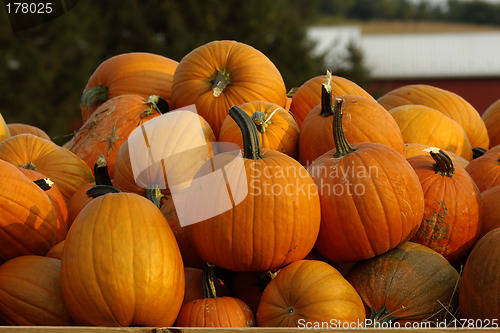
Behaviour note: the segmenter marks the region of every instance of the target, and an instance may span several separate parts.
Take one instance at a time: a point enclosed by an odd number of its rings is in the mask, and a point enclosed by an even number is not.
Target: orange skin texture
[[[462,319],[496,319],[500,318],[500,300],[498,296],[500,293],[500,267],[499,263],[500,253],[500,228],[496,228],[485,235],[477,242],[470,254],[463,270],[459,288],[459,306]]]
[[[321,104],[321,96],[322,86],[326,80],[326,75],[321,75],[312,78],[302,84],[293,96],[290,108],[291,112],[294,116],[300,128],[301,126],[310,111],[319,104]],[[338,76],[332,75],[332,98],[344,95],[355,95],[375,100],[372,96],[362,88],[352,81]]]
[[[51,140],[49,136],[44,131],[37,127],[31,125],[20,123],[11,123],[6,125],[8,126],[8,127],[12,137],[18,134],[27,133],[33,134],[47,140]]]
[[[335,148],[316,159],[308,169],[317,185],[321,200],[322,216],[321,228],[316,245],[319,252],[326,258],[335,262],[349,262],[367,259],[383,253],[406,241],[414,235],[421,223],[424,210],[424,200],[421,186],[417,176],[405,158],[393,149],[381,144],[364,142],[352,145],[356,150],[339,158],[334,158]]]
[[[65,241],[61,269],[61,287],[68,311],[77,325],[110,326],[141,326],[160,327],[173,325],[182,304],[185,282],[184,269],[180,252],[172,232],[158,208],[148,199],[132,193],[109,193],[94,199],[81,211],[69,231]]]
[[[500,150],[496,150],[494,151],[489,151],[482,156],[471,161],[465,169],[473,179],[479,189],[480,193],[490,188],[500,185]]]
[[[162,56],[154,54],[142,52],[131,52],[117,55],[106,60],[101,63],[90,77],[86,86],[84,92],[88,89],[100,85],[107,87],[107,99],[126,94],[137,94],[147,99],[151,95],[157,95],[164,98],[170,106],[172,102],[171,98],[173,78],[178,62]],[[86,122],[103,101],[88,106],[83,100],[80,108],[82,112],[82,121]]]
[[[223,213],[198,223],[186,226],[189,237],[201,258],[219,267],[235,271],[264,271],[278,268],[305,257],[312,250],[318,234],[321,216],[319,198],[315,185],[309,174],[297,161],[282,153],[273,150],[263,149],[263,158],[255,160],[244,158],[243,162],[247,180],[248,194],[240,203]],[[214,202],[217,203],[227,196],[227,186],[220,184],[214,191]],[[214,166],[225,165],[232,159],[232,155],[220,154],[213,158]],[[212,172],[211,163],[205,163],[198,172],[196,176],[202,176]],[[237,177],[244,177],[238,173]]]
[[[61,260],[65,241],[63,240],[52,247],[45,255],[47,257],[54,258],[60,260]]]
[[[381,312],[381,318],[385,315],[392,315],[400,323],[416,321],[421,321],[440,311],[440,315],[445,314],[439,301],[445,305],[449,304],[460,276],[447,260],[434,251],[422,245],[411,242],[405,242],[394,249],[374,258],[355,264],[348,274],[347,279],[355,288],[363,300],[367,308],[367,317],[369,318],[372,312]]]
[[[65,306],[60,285],[60,270],[61,262],[57,259],[33,255],[27,255],[12,259],[0,266],[0,321],[7,325],[24,326],[69,326],[73,324]]]
[[[344,100],[342,125],[346,137],[349,143],[366,142],[376,142],[389,146],[404,156],[404,143],[402,134],[396,122],[386,110],[374,100],[363,97],[352,95],[344,95],[339,97]],[[308,114],[302,125],[299,140],[299,157],[302,164],[307,167],[317,158],[335,147],[333,136],[332,120],[332,116],[325,117],[320,114],[322,105],[318,105]]]
[[[490,147],[494,147],[500,144],[500,99],[491,104],[485,111],[482,115],[482,119],[484,122],[487,129],[488,134],[490,141]]]
[[[339,325],[343,323],[353,323],[357,325],[364,322],[365,314],[363,303],[359,295],[349,282],[334,268],[325,262],[314,260],[299,260],[280,270],[277,276],[267,286],[262,295],[256,317],[258,326],[273,327],[296,327],[308,323],[337,321]]]
[[[500,227],[500,185],[498,185],[481,192],[482,212],[482,219],[481,232],[480,237],[484,236],[485,234],[494,229]]]
[[[19,134],[0,143],[0,159],[4,160],[16,166],[19,166],[30,162],[34,163],[36,171],[51,179],[56,185],[64,197],[66,202],[83,184],[94,181],[92,172],[88,165],[77,156],[65,148],[61,147],[50,141],[43,139],[32,134]]]
[[[18,168],[7,162],[0,160],[0,167],[2,171],[2,181],[0,185],[0,210],[3,214],[0,214],[0,264],[10,259],[19,256],[32,254],[43,255],[56,243],[57,217],[56,212],[52,203],[46,193],[21,172]]]
[[[132,131],[136,128],[149,120],[155,118],[161,114],[153,108],[147,102],[147,98],[137,95],[120,95],[120,96],[110,99],[101,105],[85,123],[75,135],[71,143],[67,148],[81,158],[92,169],[99,156],[104,156],[107,162],[110,176],[113,179],[114,165],[117,153],[121,145],[125,142]]]
[[[432,147],[424,144],[416,143],[405,143],[405,153],[407,159],[411,157],[421,155],[425,155],[430,156],[429,152],[425,152],[422,150]],[[444,150],[452,160],[454,165],[458,165],[464,168],[469,164],[469,161],[458,155],[450,151]]]
[[[194,300],[183,305],[176,322],[176,327],[251,327],[255,326],[255,322],[254,315],[248,306],[244,302],[239,299],[231,297],[218,297],[214,299],[210,298]]]
[[[428,85],[408,85],[393,90],[380,97],[377,101],[388,110],[398,106],[410,104],[416,104],[428,106],[441,112],[461,125],[467,134],[469,140],[472,147],[481,147],[488,150],[489,144],[489,139],[486,127],[479,114],[472,105],[460,96],[452,92]]]
[[[480,194],[473,180],[463,168],[455,165],[455,172],[452,177],[443,176],[436,173],[435,162],[432,157],[423,155],[409,158],[409,162],[419,177],[424,195],[425,209],[423,220],[419,230],[411,241],[427,246],[439,253],[452,263],[456,263],[465,257],[478,238],[481,226],[481,207]]]
[[[421,105],[404,105],[388,110],[397,123],[400,129],[405,143],[419,143],[428,145],[452,152],[462,157],[468,161],[472,160],[472,148],[466,133],[462,127],[456,122],[442,113],[434,109]]]
[[[265,113],[268,118],[270,116],[270,123],[265,130],[259,129],[259,136],[262,147],[279,151],[293,158],[297,158],[298,148],[299,128],[293,116],[285,109],[275,104],[262,101],[254,101],[238,106],[251,117],[257,111]],[[219,142],[232,142],[238,145],[243,149],[243,139],[241,131],[234,120],[228,115],[222,125],[219,138]],[[276,109],[279,109],[272,116],[271,115]]]
[[[234,41],[224,40],[210,42],[195,49],[186,55],[180,62],[174,76],[172,91],[173,108],[177,108],[189,105],[195,104],[198,112],[210,124],[216,137],[218,139],[221,126],[228,113],[229,109],[234,105],[239,105],[252,101],[267,101],[285,107],[287,99],[285,85],[281,75],[276,67],[263,53],[248,45]],[[228,72],[230,83],[222,91],[218,97],[214,96],[212,86],[218,70]]]

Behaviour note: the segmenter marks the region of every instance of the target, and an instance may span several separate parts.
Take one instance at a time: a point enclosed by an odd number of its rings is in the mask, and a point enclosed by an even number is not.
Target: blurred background
[[[62,16],[38,26],[15,32],[10,25],[5,5],[0,12],[0,112],[8,123],[21,122],[41,127],[59,144],[66,142],[81,125],[80,97],[89,77],[101,62],[120,53],[139,51],[156,53],[178,61],[191,50],[212,40],[233,39],[253,46],[268,56],[281,72],[288,89],[299,86],[312,77],[324,74],[327,67],[335,74],[352,80],[376,97],[398,86],[415,83],[431,84],[457,93],[466,99],[481,113],[500,96],[500,2],[489,0],[275,0],[223,0],[119,0],[96,1],[73,1],[74,6]]]

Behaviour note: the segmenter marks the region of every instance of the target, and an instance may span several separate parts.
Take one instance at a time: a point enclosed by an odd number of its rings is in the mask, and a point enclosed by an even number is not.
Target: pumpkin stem
[[[434,165],[437,174],[448,177],[452,177],[455,171],[455,169],[451,158],[442,150],[438,148],[434,147],[430,147],[423,150],[425,152],[429,152],[431,156],[436,163]]]
[[[265,133],[266,128],[272,123],[270,120],[275,113],[280,109],[279,108],[277,108],[268,116],[267,117],[266,113],[259,111],[255,111],[253,115],[252,114],[252,119],[256,125],[259,132],[261,133]]]
[[[326,82],[322,85],[321,102],[321,108],[320,115],[327,117],[333,115],[334,113],[332,109],[332,98],[331,94],[332,90],[332,76],[331,72],[327,70],[326,78]]]
[[[487,151],[486,149],[479,147],[475,147],[472,149],[473,153],[473,159],[475,159],[480,157],[486,153]]]
[[[113,186],[109,174],[108,169],[107,162],[104,156],[99,156],[94,166],[94,175],[96,184],[88,190],[87,189],[86,196],[93,198],[110,193],[118,193],[122,191]]]
[[[215,265],[207,262],[206,263],[203,269],[202,278],[203,297],[206,298],[210,298],[214,299],[217,298],[215,285],[214,280]]]
[[[81,101],[81,105],[85,105],[89,108],[91,107],[97,102],[103,103],[104,102],[108,99],[107,92],[108,92],[108,88],[101,85],[96,86],[85,90],[82,96]]]
[[[19,165],[20,168],[22,168],[35,171],[37,170],[37,167],[35,163],[31,162],[29,162]]]
[[[153,202],[159,209],[161,205],[161,200],[164,196],[158,186],[155,186],[155,187],[147,189],[146,190],[146,198]]]
[[[400,319],[399,317],[395,317],[391,312],[387,310],[386,306],[384,304],[380,310],[376,311],[370,307],[369,306],[370,311],[370,315],[369,319],[371,319],[374,324],[373,325],[373,326],[377,325],[374,323],[385,323],[394,322]]]
[[[256,285],[258,286],[260,291],[263,292],[264,290],[271,281],[278,275],[279,269],[278,270],[261,272],[259,273],[258,278]]]
[[[243,141],[243,157],[247,159],[251,159],[255,160],[263,158],[262,151],[259,133],[255,124],[251,118],[240,108],[234,105],[229,111],[229,115],[234,119],[240,129],[242,133]]]
[[[343,114],[342,111],[344,100],[340,98],[335,98],[334,108],[333,127],[333,131],[334,143],[336,148],[336,152],[334,155],[335,158],[339,158],[352,152],[356,150],[356,149],[350,146],[345,136],[343,129],[342,122],[342,118]]]
[[[150,108],[148,109],[149,113],[145,115],[147,115],[151,114],[155,111],[159,113],[160,114],[164,114],[168,112],[169,110],[169,106],[167,101],[163,98],[157,95],[150,95],[148,99],[146,103],[146,104],[150,105]]]
[[[216,76],[212,82],[212,86],[213,96],[215,97],[219,97],[223,90],[226,86],[231,84],[230,79],[229,81],[230,74],[226,72],[218,70]]]
[[[51,189],[54,184],[55,183],[48,178],[43,178],[41,179],[36,180],[33,182],[43,190],[46,191]]]
[[[293,97],[296,93],[298,91],[299,87],[294,87],[290,89],[287,93],[287,97],[292,98],[293,98]]]

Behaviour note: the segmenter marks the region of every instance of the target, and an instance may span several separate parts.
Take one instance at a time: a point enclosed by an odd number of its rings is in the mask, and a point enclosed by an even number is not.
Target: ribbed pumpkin
[[[500,227],[500,185],[498,185],[481,192],[482,214],[482,221],[481,228],[480,237],[484,236],[487,233],[492,230]]]
[[[62,257],[61,274],[61,287],[68,310],[75,323],[81,325],[112,326],[172,326],[181,306],[184,294],[184,270],[180,252],[173,234],[163,216],[156,206],[147,199],[138,195],[129,193],[108,193],[94,199],[80,212],[70,229],[66,238]]]
[[[227,166],[230,161],[234,160],[234,155],[227,153],[218,154],[211,161],[204,164],[197,173],[196,178],[211,174],[214,168],[226,168],[230,185],[235,183],[244,184],[249,192],[239,204],[233,204],[232,208],[205,220],[187,226],[188,234],[199,255],[205,260],[219,267],[235,271],[264,271],[278,268],[305,257],[313,247],[318,234],[320,222],[320,210],[318,193],[310,175],[297,161],[282,153],[267,149],[261,149],[258,132],[255,124],[247,114],[235,106],[230,109],[230,114],[242,131],[244,143],[242,166],[234,168]],[[228,185],[223,181],[213,185],[210,194],[214,204],[228,200]],[[205,208],[199,206],[194,206],[187,214],[194,213]],[[187,198],[192,202],[192,190],[191,186]],[[242,190],[232,187],[232,193]],[[246,177],[246,183],[239,177]],[[193,205],[202,205],[198,202]]]
[[[50,141],[41,138],[32,134],[19,134],[0,143],[0,158],[17,166],[32,169],[50,178],[56,185],[67,201],[78,188],[85,184],[94,180],[91,169],[77,156],[65,148],[61,147]]]
[[[378,102],[388,110],[398,106],[410,104],[415,104],[428,106],[441,112],[461,125],[467,134],[470,143],[472,147],[481,147],[488,150],[489,144],[489,140],[486,127],[478,112],[474,108],[473,106],[460,96],[452,92],[429,85],[417,84],[415,85],[407,85],[393,90],[387,93],[378,99]]]
[[[20,134],[27,133],[35,135],[47,140],[51,140],[49,136],[41,129],[37,127],[28,124],[18,123],[11,123],[7,125],[9,129],[11,136],[16,136],[14,135]]]
[[[417,143],[405,143],[405,153],[407,159],[414,156],[425,155],[430,156],[430,153],[423,150],[430,148],[431,146],[423,144]],[[447,155],[452,159],[454,165],[460,166],[464,169],[469,163],[469,161],[458,155],[450,151],[444,150]]]
[[[61,260],[65,241],[63,240],[52,247],[45,255],[47,257],[54,258],[60,260]]]
[[[5,121],[3,117],[0,112],[0,142],[10,137],[11,135],[9,128]]]
[[[469,161],[472,160],[472,148],[466,133],[462,127],[456,122],[439,111],[423,105],[403,105],[389,110],[389,111],[397,123],[401,131],[405,143],[421,143],[453,152]]]
[[[285,109],[275,104],[262,101],[252,101],[238,106],[251,117],[257,126],[262,147],[279,151],[294,158],[297,158],[299,132],[299,128],[293,116]],[[219,137],[219,142],[232,142],[243,148],[243,139],[239,127],[230,116],[227,116],[222,125]]]
[[[195,104],[199,114],[206,119],[212,128],[216,137],[218,138],[220,129],[230,107],[252,101],[266,101],[284,107],[286,103],[286,89],[282,76],[274,64],[261,52],[246,44],[230,40],[210,42],[195,49],[182,58],[175,72],[172,90],[172,97],[174,108]]]
[[[457,308],[456,290],[460,275],[444,257],[425,246],[411,242],[406,242],[383,254],[365,261],[357,262],[347,275],[347,279],[355,288],[365,303],[367,310],[367,316],[372,324],[392,322],[432,321],[442,321],[447,314],[447,308],[451,312]]]
[[[400,154],[404,154],[404,142],[398,125],[387,111],[373,99],[352,95],[344,95],[339,97],[343,98],[342,111],[345,115],[343,119],[343,126],[347,140],[352,143],[363,142],[377,142],[388,146],[394,149]],[[332,119],[334,111],[332,106],[331,97],[331,81],[328,80],[323,86],[322,103],[313,108],[309,113],[302,124],[299,139],[299,158],[301,163],[307,167],[318,157],[335,147],[332,134]]]
[[[137,94],[147,99],[151,95],[157,95],[163,98],[171,105],[172,84],[174,73],[177,67],[178,63],[171,59],[155,54],[143,52],[132,52],[114,56],[102,62],[91,75],[83,92],[80,107],[82,114],[82,119],[85,123],[97,108],[107,100],[120,95],[129,94]]]
[[[117,153],[120,147],[127,139],[129,135],[135,128],[169,110],[167,109],[160,110],[161,103],[158,96],[152,96],[145,98],[139,95],[134,95],[128,94],[115,97],[108,100],[98,107],[92,115],[76,133],[71,143],[66,147],[71,151],[81,158],[92,169],[97,159],[101,155],[105,157],[109,166],[109,172],[113,179],[114,165]]]
[[[214,272],[215,267],[211,264],[207,264],[203,271],[202,281],[203,289],[203,297],[189,302],[183,305],[176,322],[176,327],[250,327],[255,326],[255,317],[249,306],[241,300],[237,298],[227,296],[219,297],[216,292]]]
[[[320,75],[310,79],[301,85],[294,94],[292,100],[290,108],[291,112],[294,116],[300,128],[304,120],[308,114],[313,108],[321,103],[321,86],[325,83],[327,76],[325,75]],[[369,93],[352,81],[342,77],[333,75],[332,78],[332,97],[335,97],[345,95],[356,95],[370,99],[374,99]]]
[[[483,319],[482,324],[487,325],[484,319],[497,320],[500,318],[500,228],[497,228],[489,232],[478,241],[471,252],[464,267],[461,279],[459,291],[459,306],[462,319]],[[495,327],[490,324],[489,327]]]
[[[256,317],[258,326],[285,327],[308,327],[315,328],[318,324],[320,329],[325,322],[333,326],[329,328],[356,327],[363,324],[365,317],[365,312],[362,300],[351,284],[334,268],[325,262],[314,260],[301,260],[291,264],[280,270],[276,278],[269,282],[262,295]]]
[[[2,178],[0,185],[0,235],[0,264],[10,259],[18,256],[32,254],[43,255],[56,243],[57,221],[57,215],[52,203],[44,191],[22,173],[18,168],[7,162],[0,160],[0,167]]]
[[[500,185],[500,150],[496,150],[492,151],[489,151],[480,157],[475,159],[469,163],[465,169],[470,175],[475,182],[481,192],[495,186]]]
[[[315,246],[325,258],[338,262],[348,262],[366,259],[384,253],[412,237],[418,229],[423,215],[424,205],[422,189],[417,176],[405,158],[392,148],[378,143],[364,142],[350,146],[343,131],[342,110],[343,99],[336,97],[334,111],[332,137],[336,147],[316,159],[308,169],[318,188],[320,194],[322,215],[321,229]]]
[[[66,309],[62,295],[60,283],[60,260],[41,256],[27,255],[11,259],[0,266],[0,321],[8,325],[33,326],[69,326],[72,322]]]
[[[482,120],[484,121],[488,134],[490,141],[490,148],[495,146],[500,145],[500,99],[499,99],[488,107],[482,115]]]
[[[425,208],[423,220],[418,231],[411,240],[429,247],[442,255],[453,264],[464,258],[479,237],[481,222],[481,208],[480,193],[471,177],[462,167],[453,165],[452,161],[446,153],[435,147],[428,149],[432,157],[424,155],[407,158],[419,178],[424,195]]]

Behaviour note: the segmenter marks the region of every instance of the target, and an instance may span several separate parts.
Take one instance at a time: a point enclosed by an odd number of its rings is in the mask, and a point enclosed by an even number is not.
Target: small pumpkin
[[[500,145],[500,99],[498,99],[486,109],[482,115],[482,120],[484,121],[488,134],[490,141],[490,148],[495,146]]]
[[[494,150],[489,151],[480,157],[473,160],[469,163],[465,169],[469,174],[472,178],[478,187],[481,193],[482,192],[494,186],[500,185],[500,150]]]
[[[430,156],[430,153],[423,150],[430,148],[431,146],[423,144],[417,143],[405,143],[405,153],[407,159],[414,156],[422,155],[426,155]],[[468,165],[469,161],[458,155],[450,151],[444,150],[447,155],[451,158],[454,165],[460,166],[464,168]]]
[[[500,227],[500,185],[498,185],[481,192],[482,214],[482,222],[481,226],[480,237],[484,236],[485,234],[494,229]]]
[[[12,136],[19,134],[27,133],[35,135],[47,140],[51,140],[47,133],[41,129],[37,127],[28,124],[20,123],[11,123],[7,125]]]
[[[184,296],[183,305],[190,302],[195,300],[204,298],[203,273],[203,269],[191,267],[184,267],[185,277],[185,291]],[[230,292],[226,285],[219,279],[214,277],[214,284],[216,291],[217,297],[226,296],[230,296]]]

